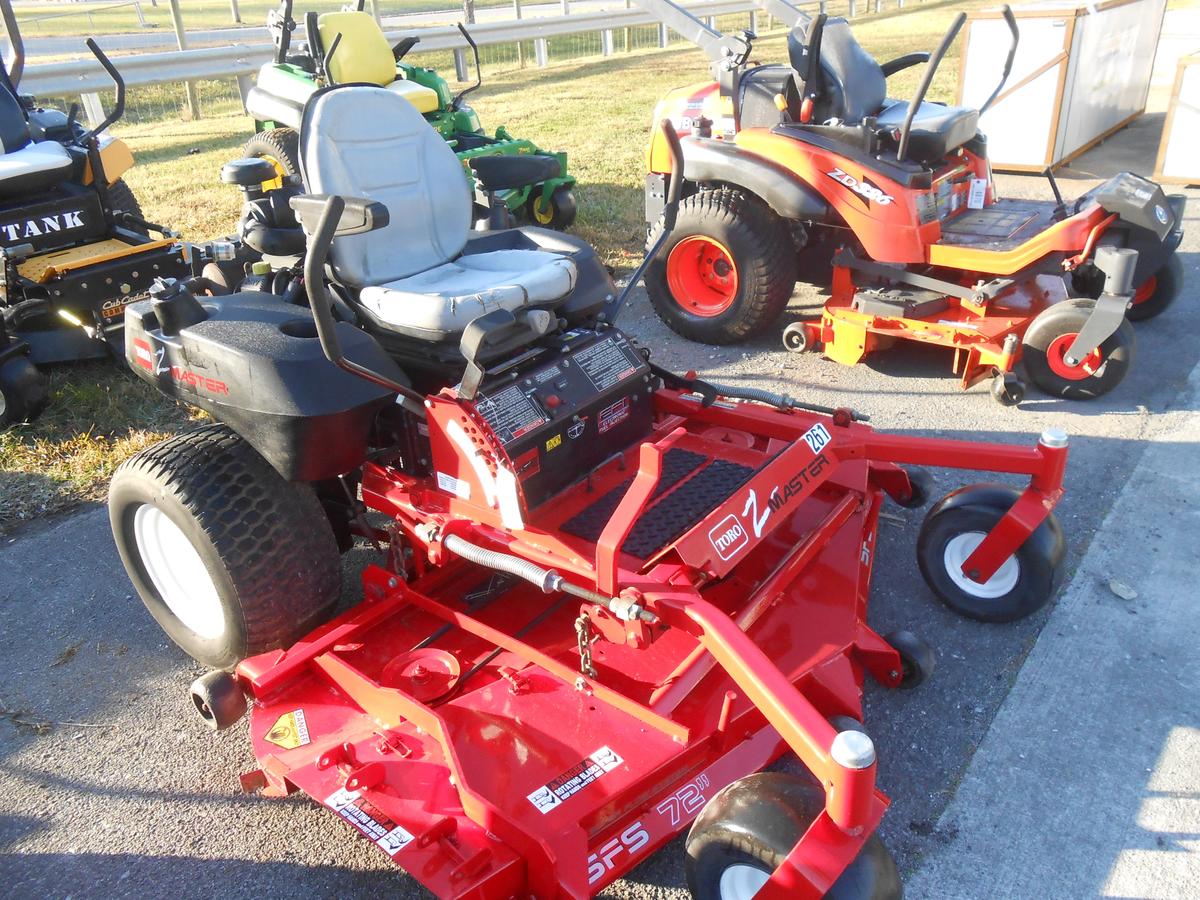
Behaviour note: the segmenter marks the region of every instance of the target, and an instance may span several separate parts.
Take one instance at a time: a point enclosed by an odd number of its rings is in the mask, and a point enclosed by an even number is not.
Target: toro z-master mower
[[[298,130],[305,102],[320,86],[356,82],[377,84],[406,98],[455,150],[469,178],[471,160],[490,156],[548,155],[530,140],[515,138],[502,126],[488,136],[465,96],[482,85],[478,49],[465,28],[457,26],[474,53],[477,76],[475,83],[455,95],[437,71],[402,61],[420,39],[410,35],[391,47],[375,18],[363,10],[361,0],[357,9],[326,13],[309,12],[304,19],[305,45],[291,53],[291,38],[298,24],[292,19],[292,0],[282,0],[281,7],[268,14],[268,28],[275,44],[275,59],[260,69],[255,86],[247,94],[246,109],[255,118],[257,134],[245,144],[246,156],[270,159],[276,165],[279,178],[299,174]],[[551,153],[559,162],[559,172],[537,183],[499,192],[510,214],[517,219],[559,230],[569,227],[576,218],[575,178],[567,173],[566,153]]]
[[[952,349],[964,389],[991,378],[992,394],[1005,405],[1019,402],[1025,390],[1013,369],[1020,360],[1033,383],[1052,396],[1083,400],[1106,393],[1121,381],[1134,357],[1134,332],[1126,320],[1155,316],[1173,299],[1181,283],[1181,266],[1174,253],[1181,239],[1183,197],[1166,198],[1157,184],[1124,172],[1071,202],[1064,201],[1048,171],[1055,202],[999,199],[987,158],[986,138],[976,129],[980,111],[924,101],[935,72],[966,17],[960,13],[934,54],[912,53],[880,66],[855,40],[845,19],[801,14],[788,39],[790,65],[749,65],[752,35],[722,36],[667,0],[637,0],[707,49],[718,80],[673,91],[658,105],[654,120],[669,119],[686,139],[685,198],[665,253],[648,271],[647,288],[656,312],[676,332],[698,342],[721,344],[747,339],[770,327],[783,313],[797,280],[821,282],[833,264],[832,290],[820,317],[788,325],[783,337],[789,350],[822,349],[826,357],[849,366],[903,338]],[[671,166],[665,137],[655,130],[648,150],[647,223],[658,222]],[[886,78],[919,63],[926,63],[920,86],[910,101],[887,99]],[[1016,51],[1018,32],[1012,12],[1004,7],[1013,38],[1001,82],[982,109],[999,99]]]
[[[134,164],[127,145],[103,132],[121,117],[124,107],[124,84],[118,72],[92,39],[86,43],[116,85],[116,105],[98,126],[88,130],[76,121],[76,108],[68,114],[38,107],[32,97],[18,95],[22,56],[18,38],[11,72],[0,67],[0,254],[0,428],[35,417],[49,400],[48,379],[35,366],[108,357],[124,360],[123,309],[134,299],[146,296],[150,284],[159,277],[183,278],[191,273],[190,248],[165,229],[144,220],[135,197],[120,176]]]
[[[594,252],[579,240],[535,228],[471,234],[471,200],[453,152],[402,98],[375,86],[329,88],[311,100],[300,134],[306,193],[290,201],[309,239],[304,271],[310,311],[252,291],[202,299],[166,283],[127,314],[129,361],[147,382],[210,413],[218,422],[143,451],[122,466],[110,486],[111,525],[126,569],[149,610],[180,647],[215,671],[193,684],[194,705],[213,728],[227,728],[248,710],[257,768],[241,777],[243,788],[277,796],[306,791],[440,898],[584,898],[598,893],[689,825],[687,883],[696,898],[899,897],[897,870],[874,832],[889,802],[876,785],[876,749],[861,725],[863,677],[894,688],[915,685],[932,670],[932,651],[909,631],[880,637],[865,621],[884,497],[911,507],[928,502],[929,479],[909,463],[1028,475],[1022,490],[982,484],[957,490],[931,508],[916,555],[935,595],[974,619],[1009,621],[1042,606],[1054,590],[1065,547],[1051,510],[1061,497],[1067,439],[1056,431],[1027,447],[876,434],[851,409],[823,410],[783,396],[668,374],[611,323],[622,299]],[[376,337],[423,346],[455,342],[462,355],[419,390]],[[363,600],[331,619],[339,594],[339,549],[354,534],[376,546],[380,559],[363,573]],[[334,319],[335,303],[369,306],[388,321],[367,331]],[[812,777],[758,773],[786,752],[794,753]],[[667,232],[678,201],[678,179],[668,199]]]

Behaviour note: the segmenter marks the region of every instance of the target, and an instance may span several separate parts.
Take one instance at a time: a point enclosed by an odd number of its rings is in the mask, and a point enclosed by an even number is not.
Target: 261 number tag
[[[831,440],[831,436],[828,431],[822,424],[818,423],[811,428],[803,435],[803,439],[814,454],[820,452]]]

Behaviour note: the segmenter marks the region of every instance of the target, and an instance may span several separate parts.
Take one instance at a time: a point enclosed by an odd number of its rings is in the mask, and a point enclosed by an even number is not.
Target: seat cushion
[[[27,144],[21,149],[0,155],[0,194],[11,196],[27,193],[59,182],[68,176],[72,166],[72,157],[62,145],[53,141]]]
[[[430,88],[411,81],[401,79],[394,80],[386,85],[388,90],[403,97],[416,108],[419,113],[426,114],[438,111],[439,99],[437,92]]]
[[[932,103],[922,103],[914,117],[910,132],[909,157],[923,163],[933,162],[947,155],[973,138],[978,131],[978,110],[962,107],[955,107]],[[909,105],[907,101],[889,100],[888,104],[878,117],[878,126],[900,129],[903,125]]]
[[[551,306],[564,299],[574,288],[577,272],[574,262],[565,256],[534,250],[495,250],[463,255],[454,260],[412,276],[361,290],[359,302],[382,322],[403,333],[425,340],[444,340],[460,333],[475,318],[498,309],[513,311],[533,306]]]

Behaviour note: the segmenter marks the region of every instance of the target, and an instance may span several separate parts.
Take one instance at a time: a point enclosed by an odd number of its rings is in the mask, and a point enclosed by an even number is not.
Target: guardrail
[[[115,60],[128,86],[249,76],[272,59],[273,47],[269,40],[259,43],[121,56]],[[480,47],[534,41],[538,65],[547,63],[546,41],[552,37],[593,32],[611,33],[614,29],[655,24],[661,27],[660,43],[665,44],[666,26],[645,10],[633,7],[549,17],[478,23],[470,27],[471,35]],[[93,58],[26,66],[20,86],[22,92],[37,96],[58,97],[105,91],[112,83]],[[389,42],[414,33],[421,38],[415,52],[454,51],[462,63],[467,46],[456,27],[442,26],[387,31]],[[759,0],[705,0],[685,5],[692,14],[705,19],[720,15],[761,12]],[[603,46],[612,47],[611,38]],[[465,67],[458,67],[461,76]]]

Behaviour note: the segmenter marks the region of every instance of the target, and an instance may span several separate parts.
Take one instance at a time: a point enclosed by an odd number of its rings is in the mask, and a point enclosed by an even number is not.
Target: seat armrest
[[[929,52],[922,51],[907,54],[882,64],[880,68],[886,78],[900,71],[922,63],[928,62],[931,56]]]
[[[556,157],[545,155],[522,155],[518,156],[483,156],[470,159],[468,163],[485,191],[512,189],[533,185],[558,177],[561,173],[561,167]]]
[[[335,231],[335,236],[345,236],[365,233],[385,227],[389,221],[389,212],[386,205],[380,202],[362,198],[343,198],[345,207]],[[301,194],[290,198],[289,205],[306,233],[310,235],[315,232],[330,196],[325,194]]]

